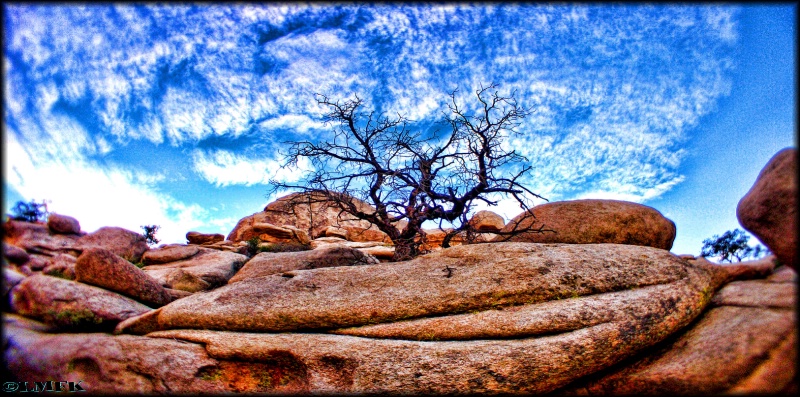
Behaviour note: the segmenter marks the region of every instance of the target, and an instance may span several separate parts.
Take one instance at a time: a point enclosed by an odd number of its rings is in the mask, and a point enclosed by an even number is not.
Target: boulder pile
[[[452,248],[435,247],[447,230],[428,230],[426,240],[432,252],[408,261],[387,263],[394,247],[377,229],[346,217],[322,201],[298,194],[269,204],[265,210],[242,219],[228,236],[188,231],[187,243],[148,247],[141,235],[119,228],[104,228],[92,233],[82,232],[76,219],[53,214],[45,224],[8,220],[4,225],[4,356],[10,385],[31,390],[44,379],[76,382],[93,393],[296,393],[300,394],[379,393],[549,393],[557,395],[796,393],[796,274],[776,242],[763,238],[777,256],[723,266],[689,255],[676,256],[668,251],[675,236],[675,225],[654,209],[634,203],[604,200],[583,200],[543,204],[507,223],[491,212],[478,212],[469,222],[478,236],[457,236]],[[527,233],[507,241],[503,232],[528,221],[554,233]],[[753,205],[746,196],[738,211],[751,214]],[[772,174],[765,169],[756,185],[786,185],[762,180]],[[768,237],[775,221],[759,221]],[[768,210],[757,219],[778,219]]]

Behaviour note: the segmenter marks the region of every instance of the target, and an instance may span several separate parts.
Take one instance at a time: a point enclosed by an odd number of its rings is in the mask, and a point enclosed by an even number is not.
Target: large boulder
[[[220,242],[226,238],[221,234],[206,234],[194,231],[189,231],[191,232],[187,232],[186,237],[187,241],[191,244],[196,244],[200,245],[205,244],[212,244]]]
[[[765,244],[779,259],[784,264],[796,269],[798,260],[796,255],[797,247],[797,196],[798,192],[797,183],[797,148],[786,148],[774,155],[760,172],[754,184],[745,196],[739,202],[737,208],[737,217],[741,225]]]
[[[289,225],[306,232],[309,238],[312,239],[323,236],[328,226],[334,226],[348,230],[351,240],[356,241],[381,241],[388,238],[384,233],[377,230],[375,226],[366,221],[354,219],[352,216],[342,213],[336,205],[328,201],[319,193],[294,193],[268,204],[262,211],[241,219],[227,237],[227,239],[235,242],[244,241],[263,234],[253,228],[256,224],[268,224],[280,227]],[[360,210],[368,213],[375,211],[370,205],[355,198],[350,198]]]
[[[80,225],[77,219],[64,215],[57,214],[53,213],[48,216],[47,225],[50,230],[54,233],[65,234],[80,234],[81,230]]]
[[[469,221],[469,223],[477,232],[496,232],[502,230],[505,225],[504,219],[499,215],[491,211],[484,210],[476,213],[473,216]]]
[[[168,263],[145,266],[142,270],[150,276],[157,280],[161,285],[169,288],[185,290],[191,292],[215,288],[225,284],[244,264],[248,260],[247,256],[226,251],[220,251],[203,247],[198,247],[198,253],[188,258]]]
[[[140,261],[144,252],[148,250],[148,246],[145,237],[141,234],[119,227],[102,227],[96,231],[79,238],[75,244],[75,250],[80,251],[92,248],[102,248],[110,251],[131,262],[135,263]]]
[[[27,277],[11,290],[11,309],[18,314],[36,319],[65,330],[85,332],[100,331],[108,331],[114,328],[120,321],[149,312],[151,308],[131,299],[104,289],[73,281],[50,276],[37,274]]]
[[[664,343],[642,351],[623,365],[614,367],[601,374],[580,381],[560,391],[557,395],[721,395],[725,394],[744,395],[794,395],[797,391],[796,368],[797,361],[796,274],[791,268],[783,267],[765,280],[738,281],[729,283],[714,296],[710,308],[693,325]]]
[[[4,241],[3,244],[3,255],[9,262],[20,265],[24,264],[29,261],[30,257],[28,253],[23,249],[13,245],[9,244]]]
[[[199,248],[192,245],[171,245],[152,250],[145,252],[142,258],[142,262],[146,265],[160,264],[178,261],[190,258],[199,252]]]
[[[308,251],[275,253],[263,252],[251,258],[228,282],[229,284],[247,279],[277,274],[293,270],[310,269],[328,267],[365,265],[378,263],[378,260],[354,248],[335,245]]]
[[[500,232],[506,233],[527,228],[539,229],[544,228],[543,232],[530,231],[509,237],[503,235],[496,237],[495,241],[512,241],[546,243],[590,244],[597,243],[609,243],[648,246],[667,250],[671,249],[676,233],[675,224],[653,208],[644,205],[624,201],[587,199],[580,200],[553,202],[536,206],[512,219]]]
[[[102,248],[91,248],[84,251],[77,259],[75,266],[75,275],[77,281],[101,287],[124,295],[137,300],[151,307],[158,307],[170,302],[172,299],[169,293],[154,279],[142,270],[131,263],[110,251]]]
[[[669,285],[667,292],[675,294],[669,307],[679,300],[690,306],[675,318],[676,322],[686,321],[707,303],[711,293],[728,274],[724,267],[701,264],[694,266],[666,251],[647,247],[605,244],[581,245],[549,245],[526,243],[497,243],[454,247],[405,262],[359,266],[332,267],[290,271],[275,275],[245,279],[202,294],[196,294],[160,308],[147,321],[155,320],[155,329],[198,328],[239,331],[280,332],[304,329],[326,329],[347,328],[488,310],[500,307],[535,305],[554,300],[587,296],[600,298],[598,294],[634,290],[646,286]],[[655,310],[654,306],[663,307],[653,303],[646,307]]]

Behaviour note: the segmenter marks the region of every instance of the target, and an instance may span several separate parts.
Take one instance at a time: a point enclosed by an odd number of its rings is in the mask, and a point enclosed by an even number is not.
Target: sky
[[[699,255],[703,239],[740,227],[735,209],[769,159],[782,148],[796,146],[796,4],[742,3],[700,5],[467,3],[348,5],[344,3],[247,3],[180,5],[112,3],[108,5],[5,3],[3,9],[3,214],[18,201],[47,200],[49,211],[77,218],[86,232],[110,225],[141,232],[141,225],[158,224],[161,243],[185,243],[186,231],[229,234],[239,219],[259,211],[278,196],[267,196],[270,178],[290,183],[301,179],[302,171],[282,168],[287,141],[331,139],[333,129],[321,120],[325,110],[314,99],[315,92],[343,100],[358,95],[374,112],[405,115],[417,129],[441,120],[451,91],[464,104],[481,84],[496,83],[501,93],[512,93],[519,103],[534,110],[506,140],[533,167],[524,184],[551,202],[589,198],[625,200],[651,206],[676,223],[677,233],[672,253]],[[509,220],[520,212],[519,206],[505,200],[491,209]]]

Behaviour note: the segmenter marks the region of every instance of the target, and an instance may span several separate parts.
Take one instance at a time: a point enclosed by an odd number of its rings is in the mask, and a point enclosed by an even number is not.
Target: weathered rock
[[[6,322],[5,338],[8,342],[4,354],[5,363],[10,375],[19,380],[32,380],[28,383],[33,387],[33,379],[81,382],[80,387],[90,393],[102,395],[133,394],[185,394],[219,393],[235,391],[257,391],[257,387],[248,390],[242,382],[252,376],[247,369],[261,367],[248,364],[222,362],[210,358],[202,346],[175,340],[127,335],[115,336],[101,333],[79,334],[50,334],[38,332],[23,324]],[[232,388],[221,382],[216,370],[237,372],[240,376],[239,383],[230,378]],[[257,386],[257,381],[252,381],[247,386]],[[65,382],[61,387],[68,389]]]
[[[27,252],[21,248],[15,246],[7,243],[3,241],[3,254],[6,259],[10,262],[16,264],[23,264],[27,262],[30,258]]]
[[[267,332],[279,332],[305,329],[354,327],[401,320],[459,314],[501,306],[530,305],[557,299],[619,291],[651,285],[689,282],[690,273],[706,274],[704,281],[692,281],[693,289],[686,289],[685,300],[698,307],[679,315],[688,316],[707,302],[713,289],[729,275],[724,267],[694,266],[665,251],[651,248],[621,245],[548,245],[524,243],[496,243],[455,247],[400,263],[337,267],[290,271],[277,275],[245,279],[203,294],[197,294],[161,307],[157,318],[160,329],[181,328],[199,328]]]
[[[544,243],[561,243],[578,244],[609,243],[648,246],[667,250],[671,249],[676,233],[675,224],[653,208],[639,204],[625,201],[588,199],[582,200],[551,202],[536,206],[514,218],[501,231],[507,233],[517,229],[532,227],[536,229],[542,227],[553,232],[531,232],[521,233],[512,237],[498,236],[494,241],[518,241]]]
[[[3,292],[3,296],[6,297],[11,289],[18,284],[28,276],[4,265],[2,268],[4,279],[3,286],[2,284]]]
[[[142,314],[153,309],[131,299],[104,289],[73,281],[45,275],[28,276],[12,289],[11,307],[16,313],[39,320],[62,329],[86,332],[111,330],[122,320]]]
[[[346,229],[350,232],[352,241],[373,241],[363,239],[371,239],[380,238],[379,242],[388,237],[366,221],[353,219],[353,217],[343,213],[332,203],[324,200],[321,194],[311,194],[295,193],[281,198],[267,205],[263,211],[241,219],[226,238],[232,241],[245,241],[260,234],[252,228],[254,224],[265,223],[276,225],[289,225],[306,232],[310,239],[319,237],[323,235],[328,226],[334,226]],[[368,204],[353,198],[356,205],[359,209],[368,213],[375,210]]]
[[[335,246],[346,247],[356,249],[365,254],[373,256],[380,259],[391,259],[394,254],[394,247],[385,243],[373,241],[371,242],[359,242],[349,241],[336,237],[321,237],[311,241],[310,244],[311,248],[315,250]]]
[[[143,254],[142,259],[145,265],[160,264],[172,262],[190,258],[199,252],[198,246],[186,245],[171,245],[152,250],[148,250]]]
[[[183,298],[189,296],[190,296],[194,293],[189,291],[177,289],[165,288],[165,289],[169,294],[171,297],[171,301],[172,301]]]
[[[323,234],[326,237],[337,237],[348,241],[349,232],[345,229],[333,226],[328,226],[325,230]]]
[[[48,216],[47,225],[50,230],[54,233],[65,234],[80,234],[81,230],[80,225],[77,219],[67,216],[53,213]]]
[[[145,238],[142,234],[137,233],[118,227],[102,227],[96,231],[79,238],[75,244],[75,249],[81,251],[93,248],[103,248],[131,262],[135,263],[140,261],[144,252],[148,250],[148,247]]]
[[[204,247],[199,247],[199,252],[190,258],[165,264],[145,266],[142,270],[155,279],[163,286],[175,289],[189,288],[188,291],[193,292],[197,291],[195,288],[203,284],[192,281],[198,279],[208,284],[207,289],[215,288],[225,284],[244,264],[248,260],[248,256],[230,252],[216,250]],[[195,276],[189,281],[184,272]],[[182,280],[177,286],[171,283]]]
[[[504,219],[499,215],[491,211],[483,210],[485,211],[480,211],[474,214],[472,218],[470,219],[469,224],[479,232],[494,232],[502,230],[505,225]]]
[[[63,278],[71,280],[76,280],[75,265],[77,260],[74,256],[66,254],[59,254],[51,259],[51,264],[47,266],[43,269],[43,273],[49,275]]]
[[[797,269],[797,198],[798,191],[796,178],[798,169],[796,148],[786,148],[774,155],[759,174],[754,184],[748,192],[740,201],[737,207],[737,217],[741,225],[760,240],[780,259],[781,263]]]
[[[211,289],[211,285],[200,277],[192,273],[179,269],[167,275],[165,279],[165,284],[171,286],[171,289],[178,291],[182,291],[190,293]]]
[[[90,248],[83,251],[77,261],[75,267],[76,280],[85,283],[101,287],[127,296],[152,307],[158,307],[171,302],[171,297],[160,284],[141,269],[110,251],[102,248]]]
[[[796,286],[794,282],[766,282],[762,280],[732,282],[727,285],[713,297],[711,309],[704,313],[694,325],[662,344],[642,352],[627,363],[573,384],[558,393],[568,395],[704,395],[739,394],[780,395],[797,389],[796,374],[797,355],[796,350]]]
[[[26,317],[11,313],[7,313],[3,312],[3,331],[10,327],[14,327],[41,332],[46,332],[50,333],[54,332],[58,332],[58,328]],[[5,343],[3,347],[6,347]]]
[[[355,249],[342,246],[332,246],[309,251],[274,253],[264,252],[252,257],[228,282],[229,284],[248,279],[282,273],[293,270],[312,269],[327,267],[365,265],[378,263],[378,260]]]
[[[186,234],[187,241],[191,244],[196,244],[200,245],[207,244],[213,244],[225,240],[225,237],[221,234],[206,234],[194,231],[191,231]]]
[[[36,271],[40,271],[52,264],[51,257],[37,254],[31,254],[28,261],[24,264],[31,269]],[[54,253],[55,256],[60,255],[59,253]]]
[[[5,242],[23,249],[30,254],[40,254],[48,256],[52,256],[61,253],[70,253],[80,236],[73,234],[52,234],[46,224],[20,221],[9,220],[4,225],[4,240]]]

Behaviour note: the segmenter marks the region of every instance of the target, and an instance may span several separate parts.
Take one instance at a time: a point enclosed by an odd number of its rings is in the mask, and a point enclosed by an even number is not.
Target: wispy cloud
[[[8,182],[26,194],[40,194],[58,168],[87,174],[95,186],[113,186],[161,209],[164,224],[188,213],[193,223],[210,216],[192,205],[171,200],[154,185],[171,177],[174,170],[157,168],[123,173],[120,163],[104,166],[104,159],[139,141],[176,148],[175,156],[188,156],[190,176],[218,186],[260,186],[273,176],[287,180],[299,175],[280,170],[276,141],[327,137],[328,130],[319,120],[324,111],[314,100],[314,92],[344,98],[357,94],[379,111],[403,114],[424,124],[440,118],[449,94],[458,87],[457,101],[474,106],[473,92],[481,83],[498,82],[503,93],[514,92],[520,103],[535,110],[509,143],[529,158],[534,170],[528,182],[532,190],[552,200],[581,197],[617,197],[640,202],[657,197],[684,180],[678,171],[686,152],[681,148],[687,134],[730,90],[731,52],[738,38],[737,8],[725,5],[477,5],[324,6],[235,4],[202,6],[120,5],[110,7],[66,5],[6,5],[5,100],[10,139],[27,158],[14,157],[6,169],[21,176]],[[82,181],[64,175],[64,179],[89,189]]]

